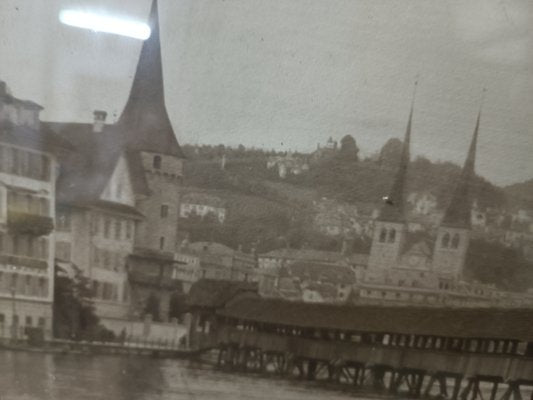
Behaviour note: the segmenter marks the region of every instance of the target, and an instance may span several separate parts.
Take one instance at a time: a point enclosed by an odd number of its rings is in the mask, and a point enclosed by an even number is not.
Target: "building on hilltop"
[[[71,123],[45,123],[46,127],[70,142],[75,150],[60,160],[62,166],[58,181],[58,225],[64,225],[57,245],[65,250],[70,246],[71,261],[80,267],[93,282],[98,315],[109,318],[126,318],[143,315],[149,296],[161,302],[159,319],[165,320],[169,293],[175,289],[174,284],[162,284],[171,273],[175,264],[173,254],[177,248],[177,224],[179,213],[178,200],[182,181],[184,157],[166,111],[165,103],[157,0],[153,0],[149,18],[151,35],[142,45],[135,74],[126,104],[117,122],[113,124],[105,124],[106,112],[95,111],[93,124]]]
[[[0,337],[23,338],[27,328],[41,328],[47,338],[51,336],[52,326],[54,279],[54,263],[55,251],[53,231],[54,226],[55,208],[57,161],[58,155],[70,149],[70,145],[59,137],[41,126],[39,114],[43,108],[34,102],[16,98],[9,91],[5,82],[0,81]]]
[[[285,155],[281,156],[270,156],[267,161],[267,169],[272,169],[277,168],[279,178],[285,179],[289,175],[299,175],[309,170],[309,164],[306,156],[300,155],[296,155],[290,152]]]
[[[188,218],[193,216],[197,216],[203,218],[209,215],[213,215],[220,224],[224,223],[226,216],[226,205],[224,201],[218,197],[206,193],[196,192],[188,193],[183,195],[180,200],[180,212],[179,216],[182,218]]]

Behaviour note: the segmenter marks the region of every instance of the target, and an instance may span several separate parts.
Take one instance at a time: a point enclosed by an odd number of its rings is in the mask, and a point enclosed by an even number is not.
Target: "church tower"
[[[407,226],[405,216],[405,190],[408,166],[410,159],[410,155],[409,150],[410,144],[413,110],[413,105],[412,103],[407,126],[399,167],[389,194],[385,199],[384,203],[379,216],[375,223],[372,242],[368,264],[367,280],[372,281],[383,281],[387,276],[390,269],[397,265],[405,240],[407,230]]]
[[[479,112],[469,150],[460,176],[451,200],[438,229],[434,250],[433,261],[433,269],[442,276],[456,281],[461,278],[469,245],[471,226],[470,227],[472,201],[470,193],[470,189],[475,173],[475,160],[480,121],[480,114]]]
[[[153,0],[149,18],[149,25],[151,29],[151,36],[143,42],[129,97],[122,113],[116,125],[122,138],[123,148],[127,149],[130,165],[136,169],[134,179],[140,180],[147,189],[145,194],[137,197],[136,208],[146,217],[137,225],[135,242],[137,248],[168,252],[176,251],[179,190],[181,183],[184,157],[169,119],[165,105],[160,36],[157,0]]]

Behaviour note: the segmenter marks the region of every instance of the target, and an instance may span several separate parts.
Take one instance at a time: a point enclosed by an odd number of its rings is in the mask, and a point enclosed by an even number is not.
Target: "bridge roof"
[[[446,308],[382,306],[359,305],[355,306],[293,302],[276,299],[265,299],[246,296],[238,296],[227,303],[225,307],[218,311],[219,315],[245,320],[301,328],[314,328],[367,333],[389,333],[468,338],[483,338],[533,341],[533,309]]]

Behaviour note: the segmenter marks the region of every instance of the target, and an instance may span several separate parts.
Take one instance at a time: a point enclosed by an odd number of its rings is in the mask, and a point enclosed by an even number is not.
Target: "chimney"
[[[6,95],[7,93],[7,86],[6,82],[2,81],[0,81],[0,97],[2,97]]]
[[[107,112],[100,110],[95,110],[93,113],[94,117],[93,126],[93,132],[97,133],[101,133],[103,130],[105,123],[107,115]]]

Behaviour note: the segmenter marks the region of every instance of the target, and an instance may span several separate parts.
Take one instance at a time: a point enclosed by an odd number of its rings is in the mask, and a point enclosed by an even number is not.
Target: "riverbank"
[[[38,344],[32,344],[26,341],[20,341],[5,340],[0,342],[0,350],[7,350],[20,352],[41,353],[57,354],[102,355],[120,355],[163,358],[171,358],[182,359],[195,357],[200,353],[196,350],[188,349],[180,347],[170,347],[160,343],[138,342],[99,342],[77,341],[57,339],[51,339]]]

